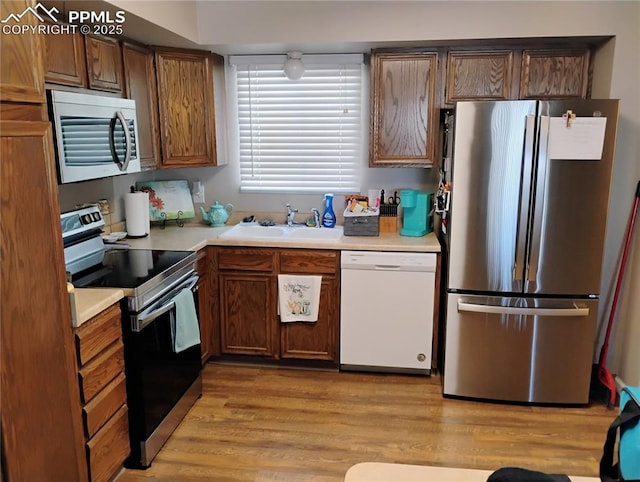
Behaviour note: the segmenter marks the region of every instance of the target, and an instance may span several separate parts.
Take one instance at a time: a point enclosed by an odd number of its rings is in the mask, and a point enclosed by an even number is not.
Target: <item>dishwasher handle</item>
[[[387,271],[398,271],[402,269],[403,268],[399,265],[387,265],[378,264],[374,265],[374,270]]]

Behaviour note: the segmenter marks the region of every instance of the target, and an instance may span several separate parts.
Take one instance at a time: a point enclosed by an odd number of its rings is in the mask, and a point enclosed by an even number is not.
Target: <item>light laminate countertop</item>
[[[378,236],[343,236],[335,242],[284,239],[264,240],[244,240],[219,238],[220,234],[233,226],[215,227],[193,224],[185,224],[183,228],[173,225],[165,228],[153,227],[149,236],[138,239],[126,239],[121,242],[135,249],[195,251],[207,246],[236,246],[298,248],[342,250],[396,251],[407,252],[441,252],[440,244],[434,233],[421,237],[407,237],[394,233],[383,233]],[[104,288],[76,288],[70,295],[74,327],[78,326],[124,297],[123,290]]]
[[[182,228],[175,226],[169,226],[164,229],[153,227],[148,237],[139,239],[125,239],[132,249],[151,249],[196,251],[208,245],[225,246],[240,246],[298,248],[344,250],[364,250],[418,252],[441,252],[441,246],[434,232],[422,237],[411,237],[401,236],[396,233],[382,233],[378,236],[342,236],[336,241],[331,242],[294,239],[282,239],[276,238],[272,240],[232,239],[219,238],[218,236],[233,226],[228,226],[216,228],[204,225],[186,225]],[[298,228],[302,229],[314,229],[312,228]]]
[[[123,290],[111,288],[83,288],[73,289],[68,286],[72,315],[72,327],[78,327],[87,321],[112,305],[119,302],[124,296]]]

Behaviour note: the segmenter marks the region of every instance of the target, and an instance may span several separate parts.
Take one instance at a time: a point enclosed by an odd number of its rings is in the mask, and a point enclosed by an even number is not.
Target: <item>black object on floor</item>
[[[546,474],[541,472],[525,469],[513,467],[504,467],[506,468],[501,468],[492,473],[487,480],[487,482],[571,482],[570,478],[566,475],[562,474]]]

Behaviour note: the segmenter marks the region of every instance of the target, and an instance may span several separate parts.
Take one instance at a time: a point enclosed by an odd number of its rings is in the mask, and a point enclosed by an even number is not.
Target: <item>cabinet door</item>
[[[494,51],[472,52],[452,51],[448,53],[447,72],[447,80],[445,90],[445,100],[447,104],[453,104],[458,101],[467,100],[505,100],[510,98],[511,75],[513,66],[513,53],[509,51]]]
[[[205,248],[198,252],[197,270],[200,277],[198,285],[198,300],[200,331],[201,345],[201,357],[203,365],[213,354],[212,340],[213,341],[214,320],[213,313],[218,307],[217,299],[214,299],[213,293],[217,293],[217,290],[214,291],[215,285],[211,283],[211,279],[216,277],[216,272],[210,272],[211,258],[214,253]]]
[[[524,50],[522,58],[520,93],[520,99],[587,98],[589,85],[589,72],[590,52],[588,48],[572,50]]]
[[[156,50],[156,70],[158,89],[161,145],[162,149],[162,167],[182,167],[216,165],[215,132],[213,86],[213,68],[210,54],[206,52],[188,52],[169,50]]]
[[[45,53],[45,81],[47,82],[79,87],[87,87],[87,82],[85,48],[83,36],[78,30],[74,33],[64,34],[52,34],[44,35]]]
[[[302,322],[280,323],[281,339],[281,358],[326,360],[338,362],[337,353],[338,309],[338,284],[335,278],[323,276],[321,288],[319,316],[317,322]]]
[[[2,33],[2,52],[0,56],[0,101],[39,103],[45,103],[42,50],[42,40],[41,35]],[[39,23],[35,15],[24,15],[20,20],[16,17],[24,12],[26,8],[33,8],[36,1],[10,1],[2,0],[0,4],[0,17],[9,21],[2,26],[25,26],[25,24],[35,27]],[[8,19],[11,14],[17,16]]]
[[[277,352],[276,341],[276,334],[277,326],[275,322],[276,313],[275,308],[276,293],[274,276],[265,274],[224,272],[220,274],[221,330],[221,353],[226,354],[232,354],[274,356]]]
[[[83,446],[81,412],[69,301],[66,288],[63,253],[51,128],[50,122],[0,122],[1,180],[0,191],[2,195],[0,219],[2,255],[1,270],[0,338],[2,407],[0,411],[4,474],[9,481],[63,480],[83,481],[88,478]]]
[[[212,325],[210,313],[210,308],[213,301],[210,292],[208,280],[208,276],[201,276],[198,283],[198,314],[200,330],[201,348],[201,361],[203,365],[206,363],[211,355],[211,351]]]
[[[141,46],[125,43],[122,48],[123,54],[124,72],[127,98],[135,100],[138,124],[139,142],[139,148],[142,170],[155,169],[159,158],[160,148],[158,130],[158,101],[153,53]]]
[[[87,65],[88,83],[90,89],[101,90],[122,93],[122,58],[120,45],[117,39],[106,37],[102,37],[87,35],[85,38],[85,44]]]
[[[319,316],[316,322],[306,322],[280,323],[281,354],[282,358],[326,360],[338,362],[337,351],[339,324],[339,313],[340,297],[339,284],[340,252],[331,250],[284,249],[279,251],[280,272],[285,274],[322,275],[322,281],[319,305]]]
[[[370,166],[397,165],[431,167],[435,156],[437,129],[436,93],[437,71],[437,53],[405,54],[378,53],[372,56],[371,127]]]

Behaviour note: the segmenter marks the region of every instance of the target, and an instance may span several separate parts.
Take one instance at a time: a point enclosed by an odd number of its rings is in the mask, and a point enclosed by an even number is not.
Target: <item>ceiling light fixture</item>
[[[296,80],[300,79],[303,75],[305,71],[304,64],[301,59],[303,54],[300,52],[293,51],[287,53],[287,59],[284,64],[283,70],[286,77],[292,80]]]

